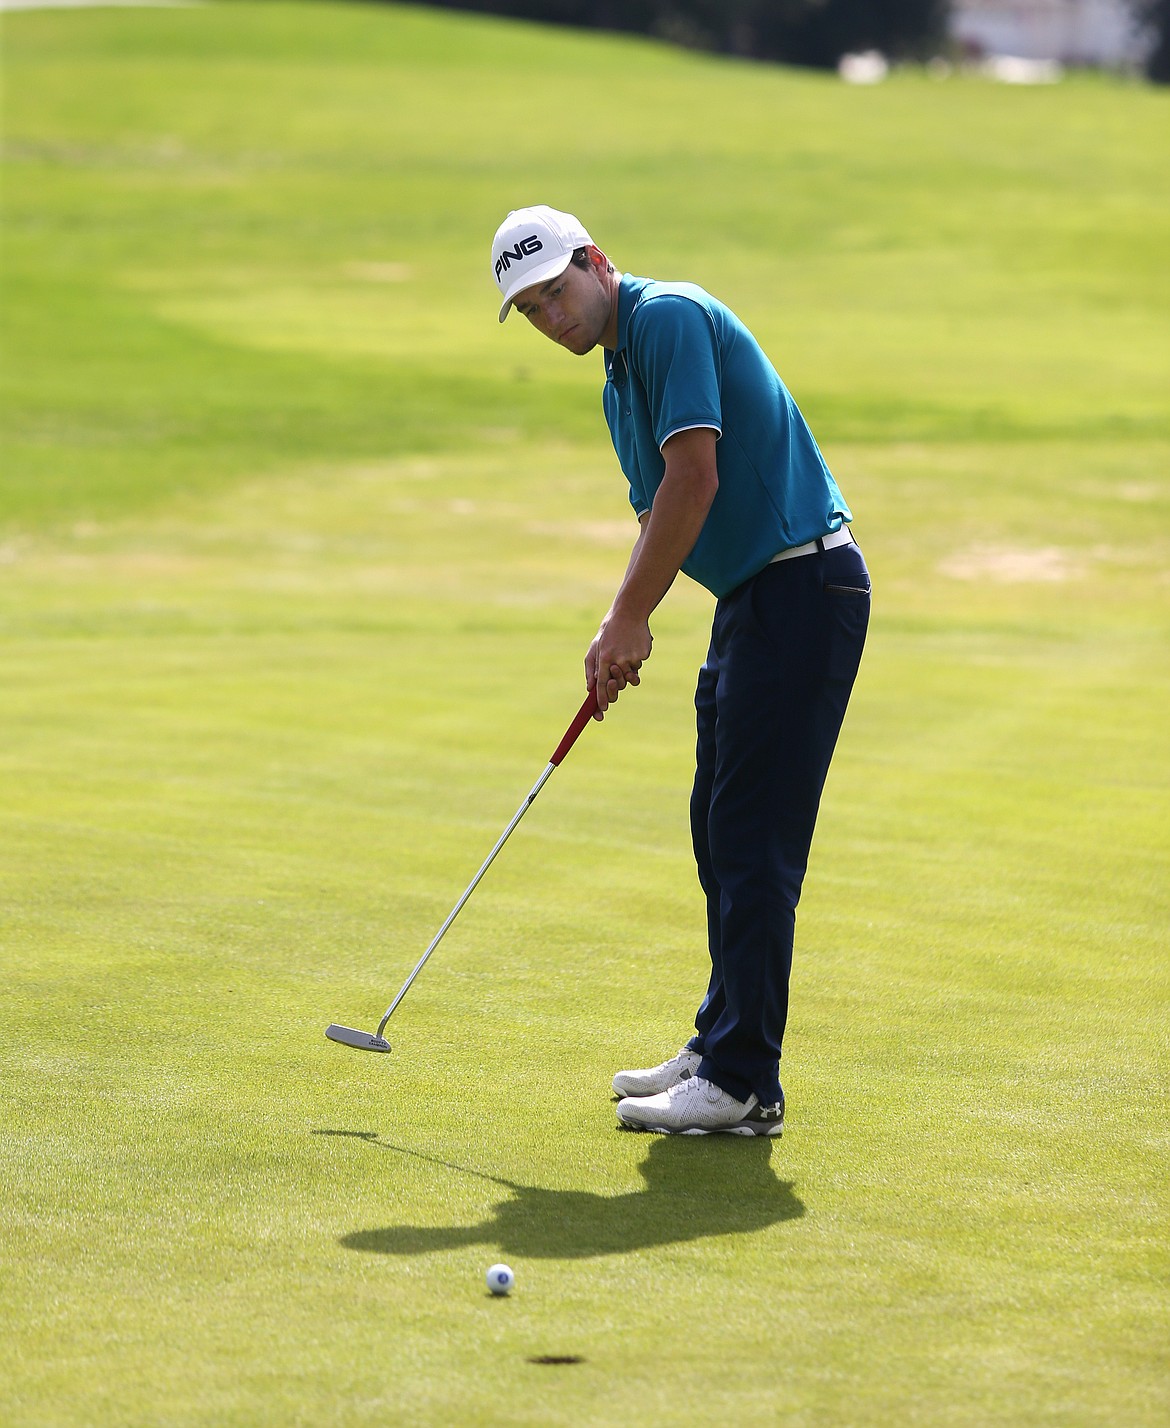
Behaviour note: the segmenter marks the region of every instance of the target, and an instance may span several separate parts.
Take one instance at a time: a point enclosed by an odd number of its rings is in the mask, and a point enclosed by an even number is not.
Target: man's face
[[[576,355],[584,355],[599,344],[609,324],[612,311],[612,297],[606,279],[608,264],[599,252],[600,263],[592,261],[595,250],[591,249],[589,266],[584,269],[571,262],[563,273],[547,282],[523,290],[514,301],[515,309],[543,334]]]

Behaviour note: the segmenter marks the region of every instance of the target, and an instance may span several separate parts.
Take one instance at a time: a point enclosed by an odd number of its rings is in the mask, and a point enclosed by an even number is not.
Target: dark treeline
[[[644,34],[693,47],[755,59],[831,69],[843,54],[875,49],[894,59],[923,59],[946,50],[949,0],[415,0],[438,7],[481,12],[550,23]],[[1136,17],[1149,31],[1152,43],[1147,62],[1147,75],[1156,82],[1170,83],[1170,0],[1129,0]]]
[[[1154,39],[1153,46],[1147,64],[1147,72],[1150,78],[1161,84],[1170,84],[1170,0],[1139,0],[1139,14],[1152,31]]]
[[[844,53],[876,49],[893,58],[921,58],[937,52],[944,42],[949,0],[765,0],[423,0],[440,7],[490,13],[544,22],[652,35],[689,46],[751,58],[816,67],[833,67]]]

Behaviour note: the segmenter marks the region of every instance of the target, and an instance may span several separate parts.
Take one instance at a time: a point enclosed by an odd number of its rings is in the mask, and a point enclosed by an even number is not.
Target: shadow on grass
[[[712,1236],[752,1233],[805,1214],[791,1182],[779,1181],[770,1167],[772,1143],[769,1139],[648,1137],[648,1153],[640,1168],[646,1186],[639,1191],[612,1196],[518,1184],[379,1139],[376,1132],[319,1130],[314,1134],[347,1136],[364,1141],[378,1151],[424,1160],[442,1169],[491,1181],[511,1191],[510,1196],[493,1206],[490,1218],[468,1226],[393,1225],[354,1232],[339,1238],[344,1247],[361,1252],[408,1256],[480,1244],[497,1246],[504,1254],[528,1258],[583,1258],[621,1253]]]

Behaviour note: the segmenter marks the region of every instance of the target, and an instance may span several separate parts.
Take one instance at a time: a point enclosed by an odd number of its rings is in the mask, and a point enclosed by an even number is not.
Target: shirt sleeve
[[[712,319],[701,304],[681,294],[662,293],[640,303],[630,333],[631,363],[646,392],[655,439],[660,450],[670,436],[684,430],[701,427],[722,431],[718,341]]]

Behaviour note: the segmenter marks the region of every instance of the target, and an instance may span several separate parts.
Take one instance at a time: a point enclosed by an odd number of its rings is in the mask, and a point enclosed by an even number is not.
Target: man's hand
[[[625,617],[615,609],[606,616],[586,655],[585,664],[586,683],[590,686],[596,684],[598,705],[597,719],[601,719],[610,704],[614,703],[627,684],[637,686],[640,682],[640,666],[650,655],[653,641],[648,622],[643,619]]]

